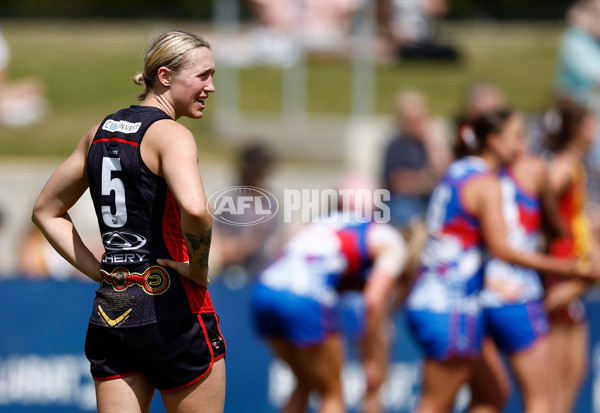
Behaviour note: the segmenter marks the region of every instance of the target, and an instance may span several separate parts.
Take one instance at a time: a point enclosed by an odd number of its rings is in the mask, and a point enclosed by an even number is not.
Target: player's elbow
[[[42,223],[43,212],[43,208],[41,204],[38,202],[36,202],[33,208],[31,215],[31,219],[34,224],[38,227],[41,227]]]
[[[511,254],[512,250],[508,246],[507,244],[488,244],[488,250],[490,254],[499,259],[505,261],[511,262],[513,259],[513,255]]]
[[[190,218],[194,220],[205,222],[211,222],[212,218],[209,211],[207,206],[202,203],[191,203],[186,205],[182,205],[181,208],[182,213],[186,215]]]

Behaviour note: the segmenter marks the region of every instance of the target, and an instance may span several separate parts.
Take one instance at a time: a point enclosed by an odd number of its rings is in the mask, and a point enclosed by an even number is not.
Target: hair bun
[[[133,77],[133,82],[137,85],[145,85],[145,82],[144,75],[140,72]]]
[[[465,123],[460,127],[459,136],[465,144],[470,151],[474,151],[477,150],[477,139],[474,131],[471,125]]]

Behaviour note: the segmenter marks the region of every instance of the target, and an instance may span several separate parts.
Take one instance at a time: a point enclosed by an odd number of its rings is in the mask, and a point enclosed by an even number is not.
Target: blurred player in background
[[[481,297],[486,333],[495,341],[484,343],[481,359],[477,362],[474,374],[470,384],[472,393],[471,412],[486,411],[501,411],[509,390],[509,379],[495,345],[507,355],[521,391],[525,412],[550,412],[552,404],[551,383],[550,379],[551,365],[547,362],[550,358],[549,319],[543,305],[544,289],[538,273],[532,269],[513,265],[493,257],[486,263],[484,285]],[[505,219],[509,246],[524,252],[534,252],[540,249],[541,226],[543,221],[555,236],[560,230],[557,208],[549,187],[546,166],[542,159],[523,153],[514,164],[499,171],[502,199],[503,214]]]
[[[482,344],[481,358],[476,362],[473,376],[469,383],[471,390],[471,412],[500,412],[510,392],[510,383],[498,347],[509,355],[509,360],[517,377],[527,411],[550,411],[549,365],[538,361],[549,356],[549,346],[546,337],[550,327],[542,302],[544,292],[539,276],[534,270],[509,264],[494,257],[486,265],[484,287],[482,294],[483,311],[487,334]],[[503,213],[506,224],[509,245],[517,249],[534,252],[539,249],[540,226],[542,220],[556,232],[557,213],[555,201],[549,191],[546,168],[542,160],[523,153],[514,164],[500,169],[499,174],[502,193]],[[498,86],[489,82],[480,82],[472,85],[466,94],[461,118],[457,130],[458,134],[468,131],[470,122],[487,112],[500,109],[506,104],[506,98]]]
[[[550,245],[549,251],[553,256],[575,258],[590,266],[597,262],[597,246],[590,231],[590,224],[586,216],[586,176],[583,161],[594,141],[598,126],[597,116],[584,106],[570,99],[560,98],[554,104],[544,115],[544,124],[548,133],[548,145],[553,155],[550,164],[549,182],[553,192],[557,196],[560,216],[567,235],[556,239]],[[579,280],[565,280],[548,273],[545,278],[547,291],[547,306],[551,320],[551,335],[553,368],[552,373],[555,408],[554,412],[566,413],[572,411],[580,387],[585,379],[588,361],[588,327],[583,305],[579,297],[591,286],[591,281]]]
[[[421,267],[413,288],[407,300],[407,318],[411,329],[425,353],[422,399],[418,408],[418,413],[451,411],[458,389],[471,378],[475,362],[480,355],[484,326],[480,301],[486,248],[495,256],[508,262],[542,271],[554,269],[563,274],[572,274],[577,270],[574,262],[558,259],[533,252],[519,252],[508,245],[505,225],[502,213],[502,196],[497,172],[500,167],[512,164],[524,149],[524,125],[521,115],[510,109],[500,109],[486,114],[473,121],[470,129],[463,131],[456,146],[457,161],[452,164],[434,192],[427,212],[426,223],[429,236],[421,257]]]
[[[196,119],[202,118],[207,97],[215,90],[213,84],[214,62],[209,44],[194,34],[178,31],[171,31],[159,35],[150,46],[144,60],[144,71],[134,78],[136,84],[146,86],[139,98],[143,102],[108,116],[85,135],[69,158],[55,171],[42,191],[34,207],[33,220],[60,254],[80,271],[99,283],[88,328],[85,349],[95,381],[98,412],[148,412],[156,388],[160,390],[167,411],[183,413],[191,412],[218,413],[223,411],[225,392],[225,345],[206,285],[212,221],[197,164],[197,148],[191,131],[174,120],[183,116]],[[67,212],[89,187],[106,251],[101,263],[82,241]]]
[[[365,315],[360,347],[367,385],[365,398],[373,411],[379,411],[374,398],[385,379],[388,347],[386,326],[398,279],[405,265],[407,251],[405,243],[398,231],[388,224],[375,222],[371,219],[356,219],[357,214],[372,210],[366,206],[373,203],[372,196],[355,190],[348,203],[339,202],[340,210],[324,216],[302,229],[287,244],[281,256],[263,271],[253,294],[252,304],[256,328],[261,336],[267,339],[274,353],[289,365],[298,382],[283,412],[306,412],[310,392],[315,390],[321,397],[320,413],[345,412],[340,373],[344,362],[344,346],[341,331],[341,322],[336,307],[344,290],[361,291],[364,298]]]

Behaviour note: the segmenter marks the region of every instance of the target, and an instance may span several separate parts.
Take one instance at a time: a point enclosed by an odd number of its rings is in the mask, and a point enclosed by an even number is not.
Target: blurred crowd
[[[295,65],[303,55],[313,58],[334,57],[347,57],[353,53],[350,40],[360,26],[371,15],[376,22],[374,51],[379,62],[391,62],[399,60],[436,60],[455,61],[461,56],[456,47],[446,43],[440,39],[437,22],[447,14],[449,6],[447,0],[380,0],[373,2],[354,0],[247,0],[256,21],[244,38],[218,52],[223,60],[236,66],[267,65],[286,67]]]

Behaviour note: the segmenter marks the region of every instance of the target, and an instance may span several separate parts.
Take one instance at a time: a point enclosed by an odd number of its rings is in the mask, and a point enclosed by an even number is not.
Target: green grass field
[[[109,112],[136,102],[134,96],[141,90],[131,82],[131,77],[140,70],[143,53],[149,40],[155,33],[172,28],[181,28],[207,34],[207,25],[164,23],[89,22],[3,21],[0,26],[12,50],[11,77],[37,76],[46,82],[52,111],[41,123],[20,129],[0,128],[0,155],[66,156],[86,130]],[[473,81],[485,79],[494,81],[504,88],[512,103],[526,111],[538,110],[550,95],[554,76],[557,48],[562,28],[560,23],[545,25],[517,24],[451,23],[442,28],[443,37],[459,46],[464,54],[464,60],[458,65],[448,64],[401,63],[377,67],[376,111],[382,114],[390,112],[392,99],[398,88],[412,87],[422,90],[430,99],[434,111],[445,116],[454,116],[464,90]],[[310,63],[308,70],[308,108],[309,112],[348,113],[351,107],[351,66],[346,61],[316,61]],[[281,87],[281,71],[269,68],[252,68],[241,71],[241,109],[279,110]],[[216,132],[211,127],[209,106],[204,121],[186,122],[205,149],[217,153],[223,152]]]

